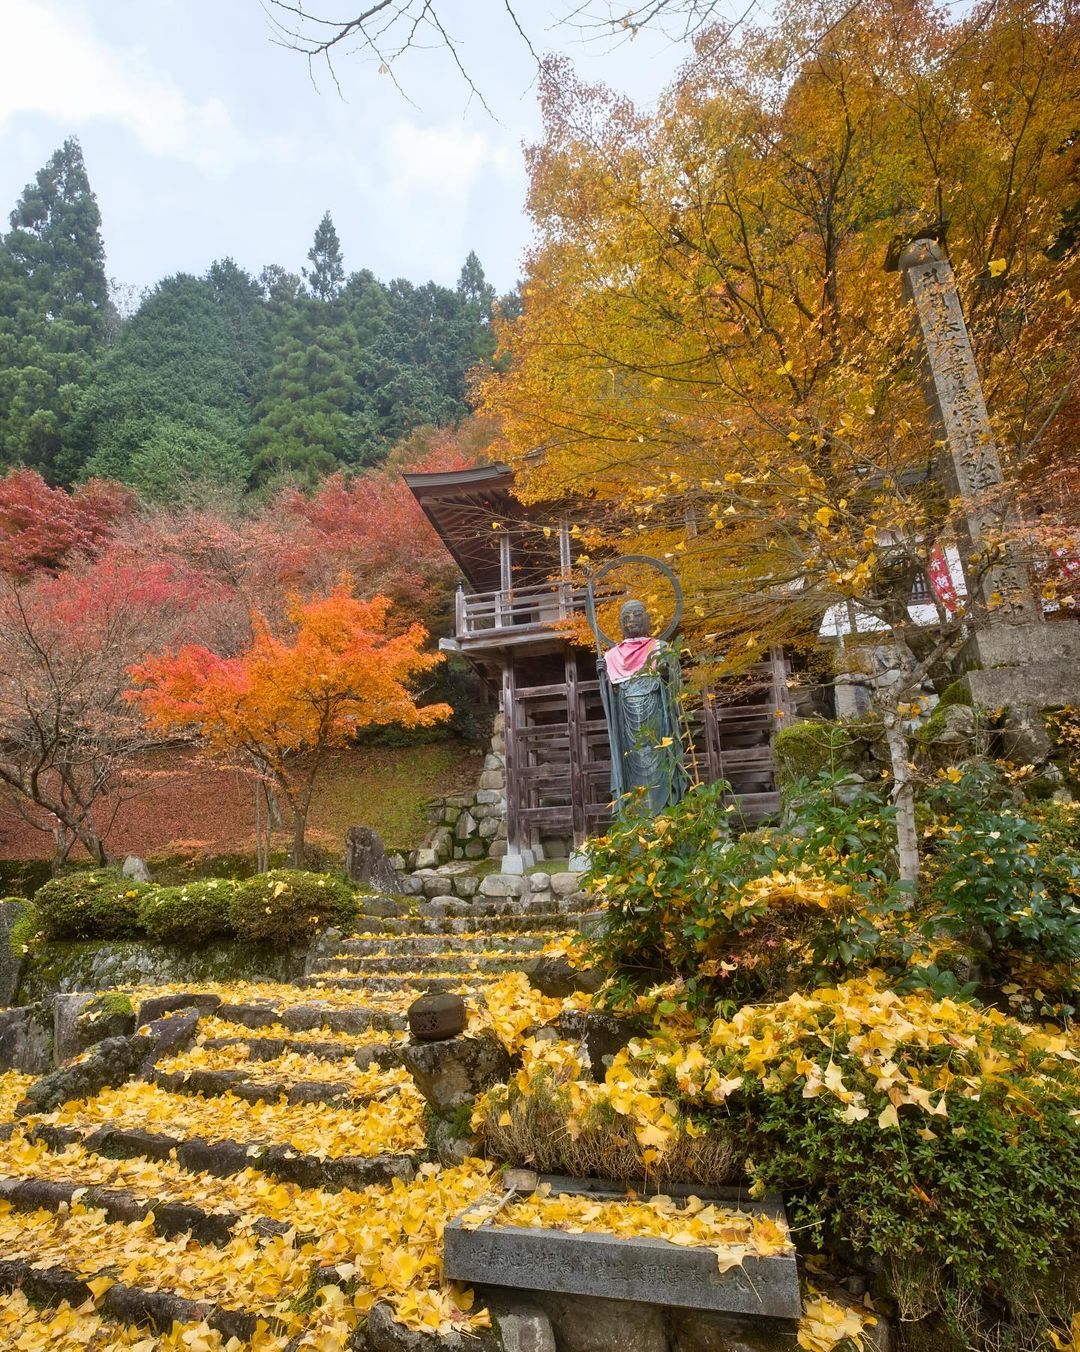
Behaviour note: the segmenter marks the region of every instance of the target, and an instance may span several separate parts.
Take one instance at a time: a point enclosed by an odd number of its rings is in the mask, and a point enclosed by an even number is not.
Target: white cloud
[[[520,174],[519,155],[508,146],[498,145],[486,132],[460,124],[447,124],[425,127],[406,121],[398,121],[389,126],[384,146],[387,175],[385,188],[400,197],[435,195],[453,197],[460,193],[467,194],[484,171],[493,170],[499,177],[511,179]]]
[[[380,138],[379,153],[366,194],[386,235],[392,233],[396,254],[411,274],[454,278],[469,247],[479,247],[474,221],[478,212],[504,218],[508,201],[518,204],[523,190],[524,172],[519,152],[508,133],[452,122],[424,126],[401,118],[386,125]]]
[[[118,50],[99,39],[78,11],[44,0],[3,0],[3,42],[0,46],[0,131],[22,113],[43,115],[64,128],[95,120],[122,126],[149,155],[174,159],[214,174],[224,174],[252,156],[253,149],[236,127],[224,103],[215,97],[193,102],[170,76],[154,68],[146,53],[136,48]]]

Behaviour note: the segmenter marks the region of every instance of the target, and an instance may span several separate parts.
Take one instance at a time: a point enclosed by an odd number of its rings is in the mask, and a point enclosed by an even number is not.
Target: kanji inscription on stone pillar
[[[905,295],[912,303],[925,347],[928,389],[948,450],[946,462],[954,490],[962,502],[969,557],[997,547],[998,559],[981,576],[981,594],[993,620],[1028,621],[1041,619],[1028,568],[1008,540],[998,543],[1016,522],[1003,491],[1003,474],[952,269],[935,240],[920,237],[909,244],[894,258],[903,278]]]

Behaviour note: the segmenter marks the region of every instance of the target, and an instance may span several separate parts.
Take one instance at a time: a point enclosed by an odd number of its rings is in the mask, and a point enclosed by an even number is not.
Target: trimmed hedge
[[[346,884],[331,877],[281,868],[237,884],[229,905],[229,915],[233,931],[239,939],[247,941],[273,940],[284,943],[302,942],[310,939],[317,931],[330,925],[349,926],[359,913],[356,893]]]
[[[51,939],[120,939],[141,935],[140,901],[150,888],[111,870],[99,869],[55,878],[37,890],[34,901],[43,930]]]
[[[232,930],[229,914],[229,907],[237,886],[231,879],[217,879],[209,881],[194,882],[174,887],[153,887],[143,900],[140,909],[140,921],[148,938],[157,942],[197,945],[212,939],[231,936]]]
[[[135,883],[112,870],[100,869],[56,878],[39,889],[34,898],[35,922],[47,939],[147,939],[156,942],[198,946],[217,938],[270,942],[285,945],[309,941],[317,931],[330,925],[349,926],[359,913],[358,896],[347,883],[326,875],[282,869],[239,882],[228,879],[205,880],[172,887]]]

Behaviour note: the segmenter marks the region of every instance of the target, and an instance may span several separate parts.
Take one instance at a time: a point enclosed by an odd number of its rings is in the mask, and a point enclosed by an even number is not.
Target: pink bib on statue
[[[651,637],[625,639],[607,651],[604,656],[608,679],[616,686],[642,671],[657,644],[657,640]]]

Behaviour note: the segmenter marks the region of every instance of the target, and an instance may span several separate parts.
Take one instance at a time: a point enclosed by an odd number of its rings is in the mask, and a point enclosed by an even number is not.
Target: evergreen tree
[[[0,240],[0,464],[23,463],[34,466],[53,479],[67,477],[78,467],[79,451],[72,440],[70,417],[77,386],[87,377],[106,330],[109,306],[99,208],[90,186],[79,141],[69,137],[27,186],[10,217],[11,230]]]
[[[303,270],[313,298],[326,302],[334,300],[340,292],[345,277],[339,239],[329,211],[327,210],[316,229],[313,245],[307,256],[313,266]]]
[[[360,346],[340,301],[323,302],[301,295],[280,301],[275,323],[272,363],[263,400],[258,407],[250,444],[255,474],[261,482],[296,482],[311,484],[338,466],[365,463],[364,449],[370,430],[355,418],[356,372],[360,363]]]
[[[155,499],[189,499],[200,483],[238,488],[246,481],[248,467],[244,450],[250,418],[249,384],[217,292],[212,282],[181,273],[160,283],[123,328],[115,345],[108,351],[79,403],[80,421],[92,450],[87,472],[124,481]]]
[[[489,322],[496,293],[494,287],[487,282],[483,268],[475,251],[470,250],[461,269],[457,285],[457,293],[472,310],[479,322],[484,323]]]
[[[263,394],[270,367],[271,353],[272,321],[261,284],[227,257],[211,264],[205,279],[210,286],[228,334],[233,356],[243,372],[245,385],[245,401],[252,409]]]

